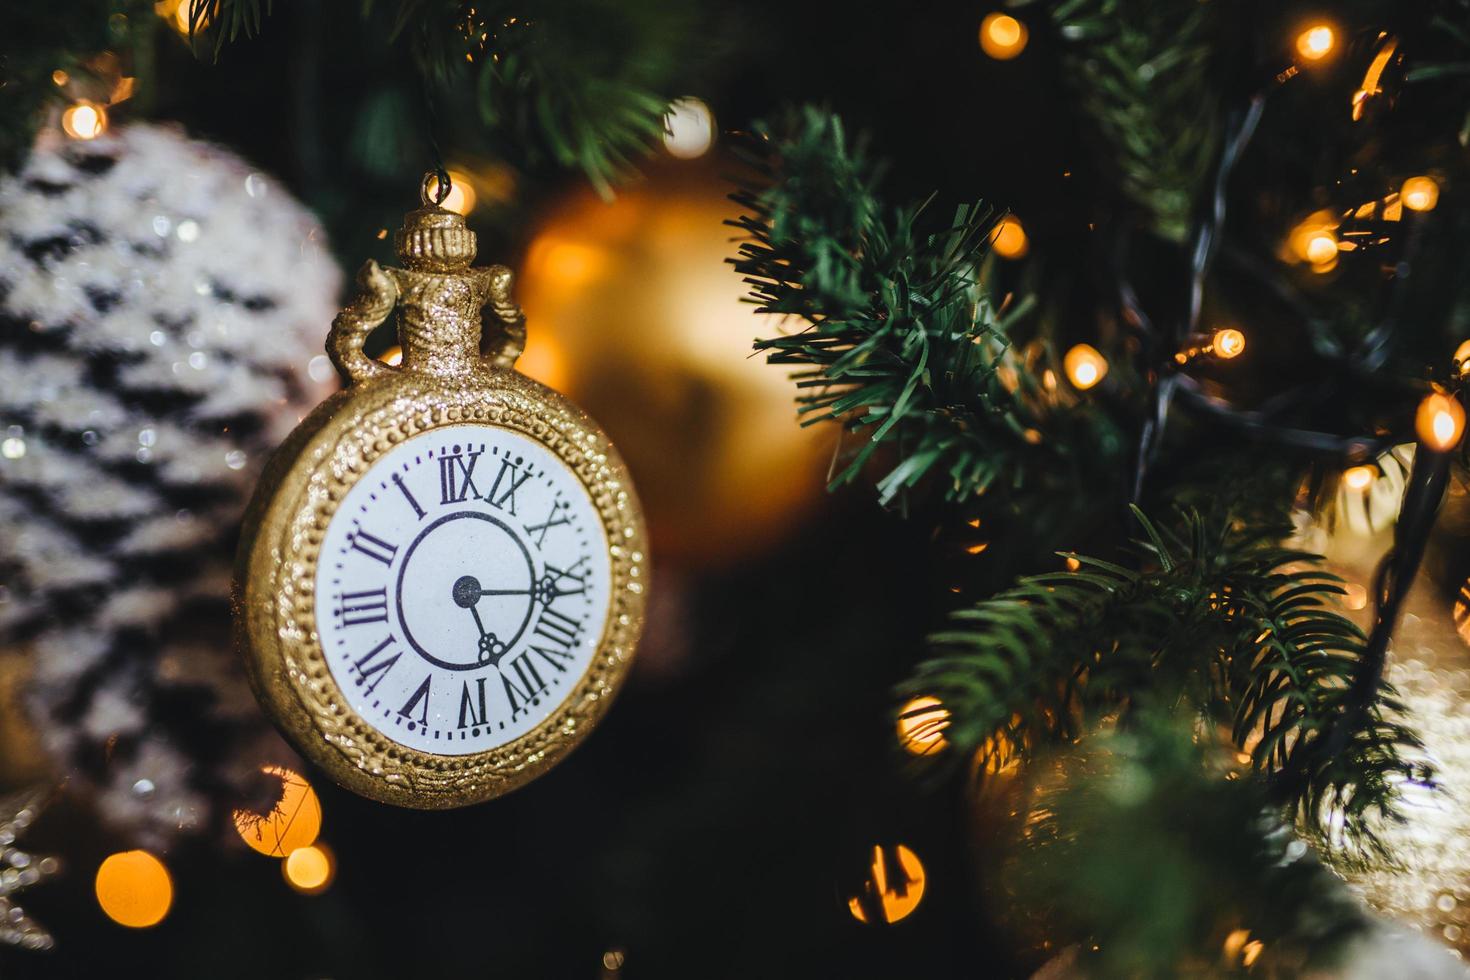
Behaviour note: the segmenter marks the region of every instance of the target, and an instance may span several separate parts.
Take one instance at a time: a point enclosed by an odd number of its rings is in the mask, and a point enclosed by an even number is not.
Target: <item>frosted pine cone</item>
[[[133,125],[86,144],[46,133],[21,171],[0,181],[0,528],[0,644],[27,649],[34,655],[29,704],[44,743],[75,784],[95,786],[105,814],[153,844],[204,822],[225,772],[244,771],[238,745],[259,744],[260,719],[231,652],[227,598],[232,549],[243,507],[267,454],[321,395],[330,371],[320,346],[334,310],[340,280],[318,224],[285,190],[226,151],[157,126]]]

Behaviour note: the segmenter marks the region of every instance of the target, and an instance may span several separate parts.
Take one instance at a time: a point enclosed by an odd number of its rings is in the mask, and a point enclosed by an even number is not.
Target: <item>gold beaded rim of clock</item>
[[[379,801],[423,809],[443,809],[484,801],[527,783],[560,761],[602,717],[625,677],[643,622],[647,582],[646,535],[627,471],[604,435],[577,407],[557,393],[510,371],[489,398],[481,391],[474,404],[461,404],[452,389],[407,371],[375,389],[372,407],[334,397],[318,409],[319,429],[308,420],[299,431],[302,444],[281,448],[283,471],[266,473],[265,482],[277,482],[263,513],[247,515],[245,534],[251,544],[240,571],[246,594],[236,596],[238,622],[257,655],[249,671],[258,695],[298,747],[345,787]],[[380,457],[410,438],[443,426],[469,423],[505,429],[533,439],[554,453],[583,484],[606,530],[611,572],[609,607],[602,635],[585,674],[555,710],[528,732],[503,745],[461,757],[432,754],[393,742],[351,708],[329,669],[318,638],[315,607],[317,562],[327,527],[347,493]]]

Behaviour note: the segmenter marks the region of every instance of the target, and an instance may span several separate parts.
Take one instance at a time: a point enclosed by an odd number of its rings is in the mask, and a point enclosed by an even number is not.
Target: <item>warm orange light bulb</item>
[[[1005,259],[1017,259],[1026,255],[1029,250],[1029,242],[1021,222],[1012,215],[1008,215],[998,223],[991,237],[991,247],[996,254]]]
[[[1461,377],[1465,377],[1470,376],[1470,338],[1460,344],[1454,352],[1453,359],[1457,366],[1457,369]]]
[[[1078,344],[1067,351],[1064,357],[1063,364],[1066,375],[1073,386],[1080,390],[1087,390],[1099,383],[1107,375],[1109,367],[1105,358],[1094,348],[1087,344]]]
[[[1437,451],[1449,451],[1457,446],[1463,433],[1465,422],[1465,413],[1458,400],[1442,393],[1436,392],[1429,395],[1421,402],[1416,415],[1416,430],[1421,441],[1428,447]]]
[[[275,857],[286,857],[298,848],[311,845],[319,834],[322,821],[322,810],[316,793],[307,780],[295,772],[280,766],[266,765],[260,771],[280,780],[280,796],[271,812],[263,815],[248,809],[236,809],[233,813],[233,821],[238,834],[247,845],[260,853]]]
[[[1215,355],[1223,359],[1233,359],[1244,351],[1246,342],[1244,334],[1240,330],[1233,328],[1223,328],[1215,332],[1212,342],[1212,347]]]
[[[897,728],[901,746],[911,754],[923,756],[941,751],[949,745],[942,732],[950,725],[950,713],[942,704],[940,700],[931,696],[922,696],[910,700],[902,706],[899,712]]]
[[[108,123],[106,109],[99,104],[87,101],[80,101],[63,111],[61,122],[63,130],[72,138],[85,141],[93,139],[105,133]]]
[[[873,859],[870,869],[871,875],[864,888],[876,899],[877,910],[884,923],[894,923],[910,915],[919,905],[925,889],[925,871],[916,854],[905,845],[897,845],[893,852],[906,882],[891,882],[887,880],[886,864],[881,847],[873,847]],[[867,924],[869,919],[863,903],[857,896],[849,899],[849,911],[857,921]]]
[[[1405,181],[1401,189],[1400,196],[1404,206],[1414,211],[1425,212],[1432,210],[1437,204],[1439,193],[1438,184],[1429,176],[1414,176]]]
[[[1316,266],[1332,262],[1336,259],[1338,252],[1338,245],[1335,235],[1331,232],[1324,229],[1319,229],[1311,234],[1306,241],[1305,254],[1307,259]]]
[[[155,925],[166,916],[172,903],[173,887],[168,871],[159,859],[147,851],[134,850],[112,854],[103,861],[96,874],[95,891],[100,906],[106,915],[117,923],[132,928],[145,928]]]
[[[1364,491],[1370,486],[1376,474],[1375,468],[1366,464],[1349,468],[1342,475],[1342,482],[1348,488],[1355,491]]]
[[[305,894],[317,894],[326,890],[334,876],[335,866],[331,851],[322,843],[293,850],[282,862],[282,872],[288,884],[294,889]]]
[[[985,54],[997,60],[1009,60],[1019,55],[1025,48],[1029,39],[1029,32],[1023,23],[1009,15],[996,12],[988,15],[982,20],[979,35],[980,44]]]
[[[1329,55],[1335,46],[1335,33],[1328,24],[1316,24],[1305,29],[1297,36],[1296,47],[1298,54],[1306,61],[1319,61]]]

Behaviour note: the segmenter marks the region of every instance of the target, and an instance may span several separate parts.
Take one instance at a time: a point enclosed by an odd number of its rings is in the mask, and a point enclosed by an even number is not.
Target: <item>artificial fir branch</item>
[[[406,0],[390,7],[363,0],[364,17],[386,6],[385,31],[391,39],[410,44],[421,72],[441,86],[472,80],[481,121],[530,158],[545,156],[562,166],[579,168],[603,195],[660,136],[670,99],[666,93],[675,69],[691,53],[690,6],[607,0],[557,0],[528,4],[498,0]],[[212,29],[216,57],[225,42],[258,34],[270,0],[186,0],[194,3],[190,16],[191,30]]]
[[[1026,300],[1001,310],[980,287],[979,274],[998,215],[981,203],[958,207],[952,223],[926,233],[924,206],[890,208],[876,195],[877,170],[847,137],[839,118],[811,106],[791,115],[779,129],[757,123],[758,151],[750,157],[760,177],[733,196],[746,212],[733,224],[747,235],[732,263],[746,281],[759,312],[805,320],[799,331],[755,342],[773,364],[794,366],[804,424],[837,419],[865,438],[833,485],[854,481],[881,445],[896,446],[900,460],[878,483],[884,503],[934,475],[952,500],[972,497],[999,483],[1016,489],[1042,479],[1070,476],[1112,442],[1111,425],[1101,413],[1047,394],[1040,373],[1012,353],[1007,326],[1031,307]]]
[[[1147,225],[1165,240],[1182,243],[1188,235],[1197,201],[1218,151],[1221,131],[1212,48],[1221,27],[1218,3],[1159,4],[1126,0],[1064,0],[1045,9],[1062,40],[1061,53],[1084,117],[1105,149],[1098,157],[1112,162],[1114,182],[1120,195],[1142,211]]]
[[[1275,977],[1332,969],[1346,941],[1371,929],[1369,916],[1345,886],[1279,818],[1261,782],[1245,778],[1233,754],[1196,737],[1190,712],[1140,711],[1127,730],[1098,733],[1072,744],[1054,746],[1044,754],[1042,773],[1031,780],[1026,818],[1001,872],[1031,908],[1048,910],[1048,936],[1058,945],[1076,943],[1081,976],[1104,977],[1228,976],[1246,964]],[[1147,857],[1140,856],[1140,842],[1147,842]]]
[[[1419,741],[1400,720],[1391,688],[1380,688],[1335,755],[1317,752],[1317,739],[1347,719],[1349,686],[1364,652],[1364,634],[1328,605],[1342,592],[1337,578],[1319,569],[1316,556],[1280,547],[1280,528],[1184,515],[1177,530],[1160,529],[1139,514],[1146,536],[1138,569],[1075,554],[1076,571],[1025,577],[1013,588],[954,613],[948,628],[932,637],[934,656],[919,667],[908,687],[938,697],[952,714],[947,736],[963,754],[1004,749],[1024,752],[1044,743],[1075,738],[1101,724],[1126,721],[1139,710],[1188,705],[1202,722],[1226,734],[1289,809],[1315,830],[1342,830],[1355,841],[1372,844],[1374,823],[1392,817],[1397,788],[1404,780],[1429,781],[1433,774],[1407,757]]]

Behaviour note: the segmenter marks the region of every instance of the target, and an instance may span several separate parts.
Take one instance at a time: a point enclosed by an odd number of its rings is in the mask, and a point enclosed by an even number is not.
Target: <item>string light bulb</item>
[[[949,745],[943,734],[950,724],[950,712],[945,708],[940,700],[931,696],[922,696],[912,699],[903,705],[899,712],[897,726],[901,746],[912,755],[925,756],[940,752]]]
[[[1424,398],[1420,404],[1416,416],[1416,431],[1421,441],[1430,449],[1441,452],[1451,451],[1459,444],[1465,426],[1465,412],[1457,399],[1439,392],[1434,392]]]
[[[1422,212],[1432,211],[1437,204],[1439,193],[1439,185],[1429,176],[1415,176],[1406,180],[1402,186],[1400,195],[1403,205],[1413,211]]]
[[[991,249],[1002,258],[1012,260],[1024,257],[1029,250],[1029,242],[1021,222],[1014,215],[1006,215],[997,225],[991,236]]]
[[[291,770],[275,765],[264,765],[260,770],[263,774],[279,779],[280,795],[270,813],[261,814],[246,808],[235,809],[232,816],[237,833],[250,848],[268,856],[287,857],[296,849],[313,844],[322,825],[322,811],[317,794],[305,778]]]
[[[1374,467],[1366,465],[1358,465],[1350,468],[1342,473],[1342,483],[1351,490],[1359,492],[1367,490],[1373,482],[1377,472]]]
[[[1454,353],[1453,357],[1458,372],[1461,377],[1470,377],[1470,338],[1460,344]]]
[[[1105,358],[1093,347],[1085,343],[1076,345],[1065,353],[1063,364],[1064,370],[1071,384],[1079,390],[1087,390],[1099,383],[1108,373],[1109,367]]]
[[[673,101],[664,119],[663,143],[668,153],[678,159],[695,159],[707,153],[713,144],[715,136],[715,125],[713,115],[708,105],[698,98],[686,97]]]
[[[872,900],[868,903],[881,918],[882,923],[892,924],[908,916],[917,908],[924,894],[926,876],[921,862],[911,848],[898,844],[893,850],[894,863],[905,880],[897,882],[889,881],[887,875],[887,863],[881,846],[874,846],[870,877],[864,884],[864,890]],[[848,910],[858,922],[868,924],[870,920],[861,897],[849,897]]]
[[[1011,60],[1023,52],[1029,40],[1029,31],[1022,22],[1010,15],[994,11],[982,20],[979,33],[979,42],[984,53],[995,60]]]
[[[294,849],[282,862],[283,877],[293,889],[304,894],[318,894],[328,888],[335,874],[335,863],[330,849],[319,842],[313,845]]]
[[[146,928],[157,924],[166,916],[172,904],[173,888],[170,876],[163,862],[147,851],[132,850],[112,854],[102,862],[95,877],[95,894],[104,913],[118,924],[132,928]]]
[[[1217,357],[1224,359],[1232,359],[1240,355],[1245,350],[1246,340],[1243,332],[1235,328],[1224,328],[1216,331],[1212,339],[1212,348]]]
[[[99,104],[83,100],[67,108],[62,115],[61,124],[63,129],[70,138],[86,141],[94,139],[106,132],[108,121],[106,109]]]
[[[1326,24],[1314,24],[1299,33],[1296,39],[1296,49],[1301,58],[1309,62],[1317,62],[1327,57],[1335,46],[1336,38],[1332,27]]]
[[[1325,229],[1317,229],[1306,239],[1305,253],[1307,260],[1315,266],[1320,266],[1332,263],[1336,260],[1338,252],[1338,245],[1336,237],[1332,232]]]
[[[446,171],[450,186],[446,195],[438,207],[467,217],[474,209],[477,202],[477,196],[468,175],[460,171],[451,169]],[[428,174],[424,182],[425,192],[431,202],[437,196],[438,188],[437,178],[432,174]]]

